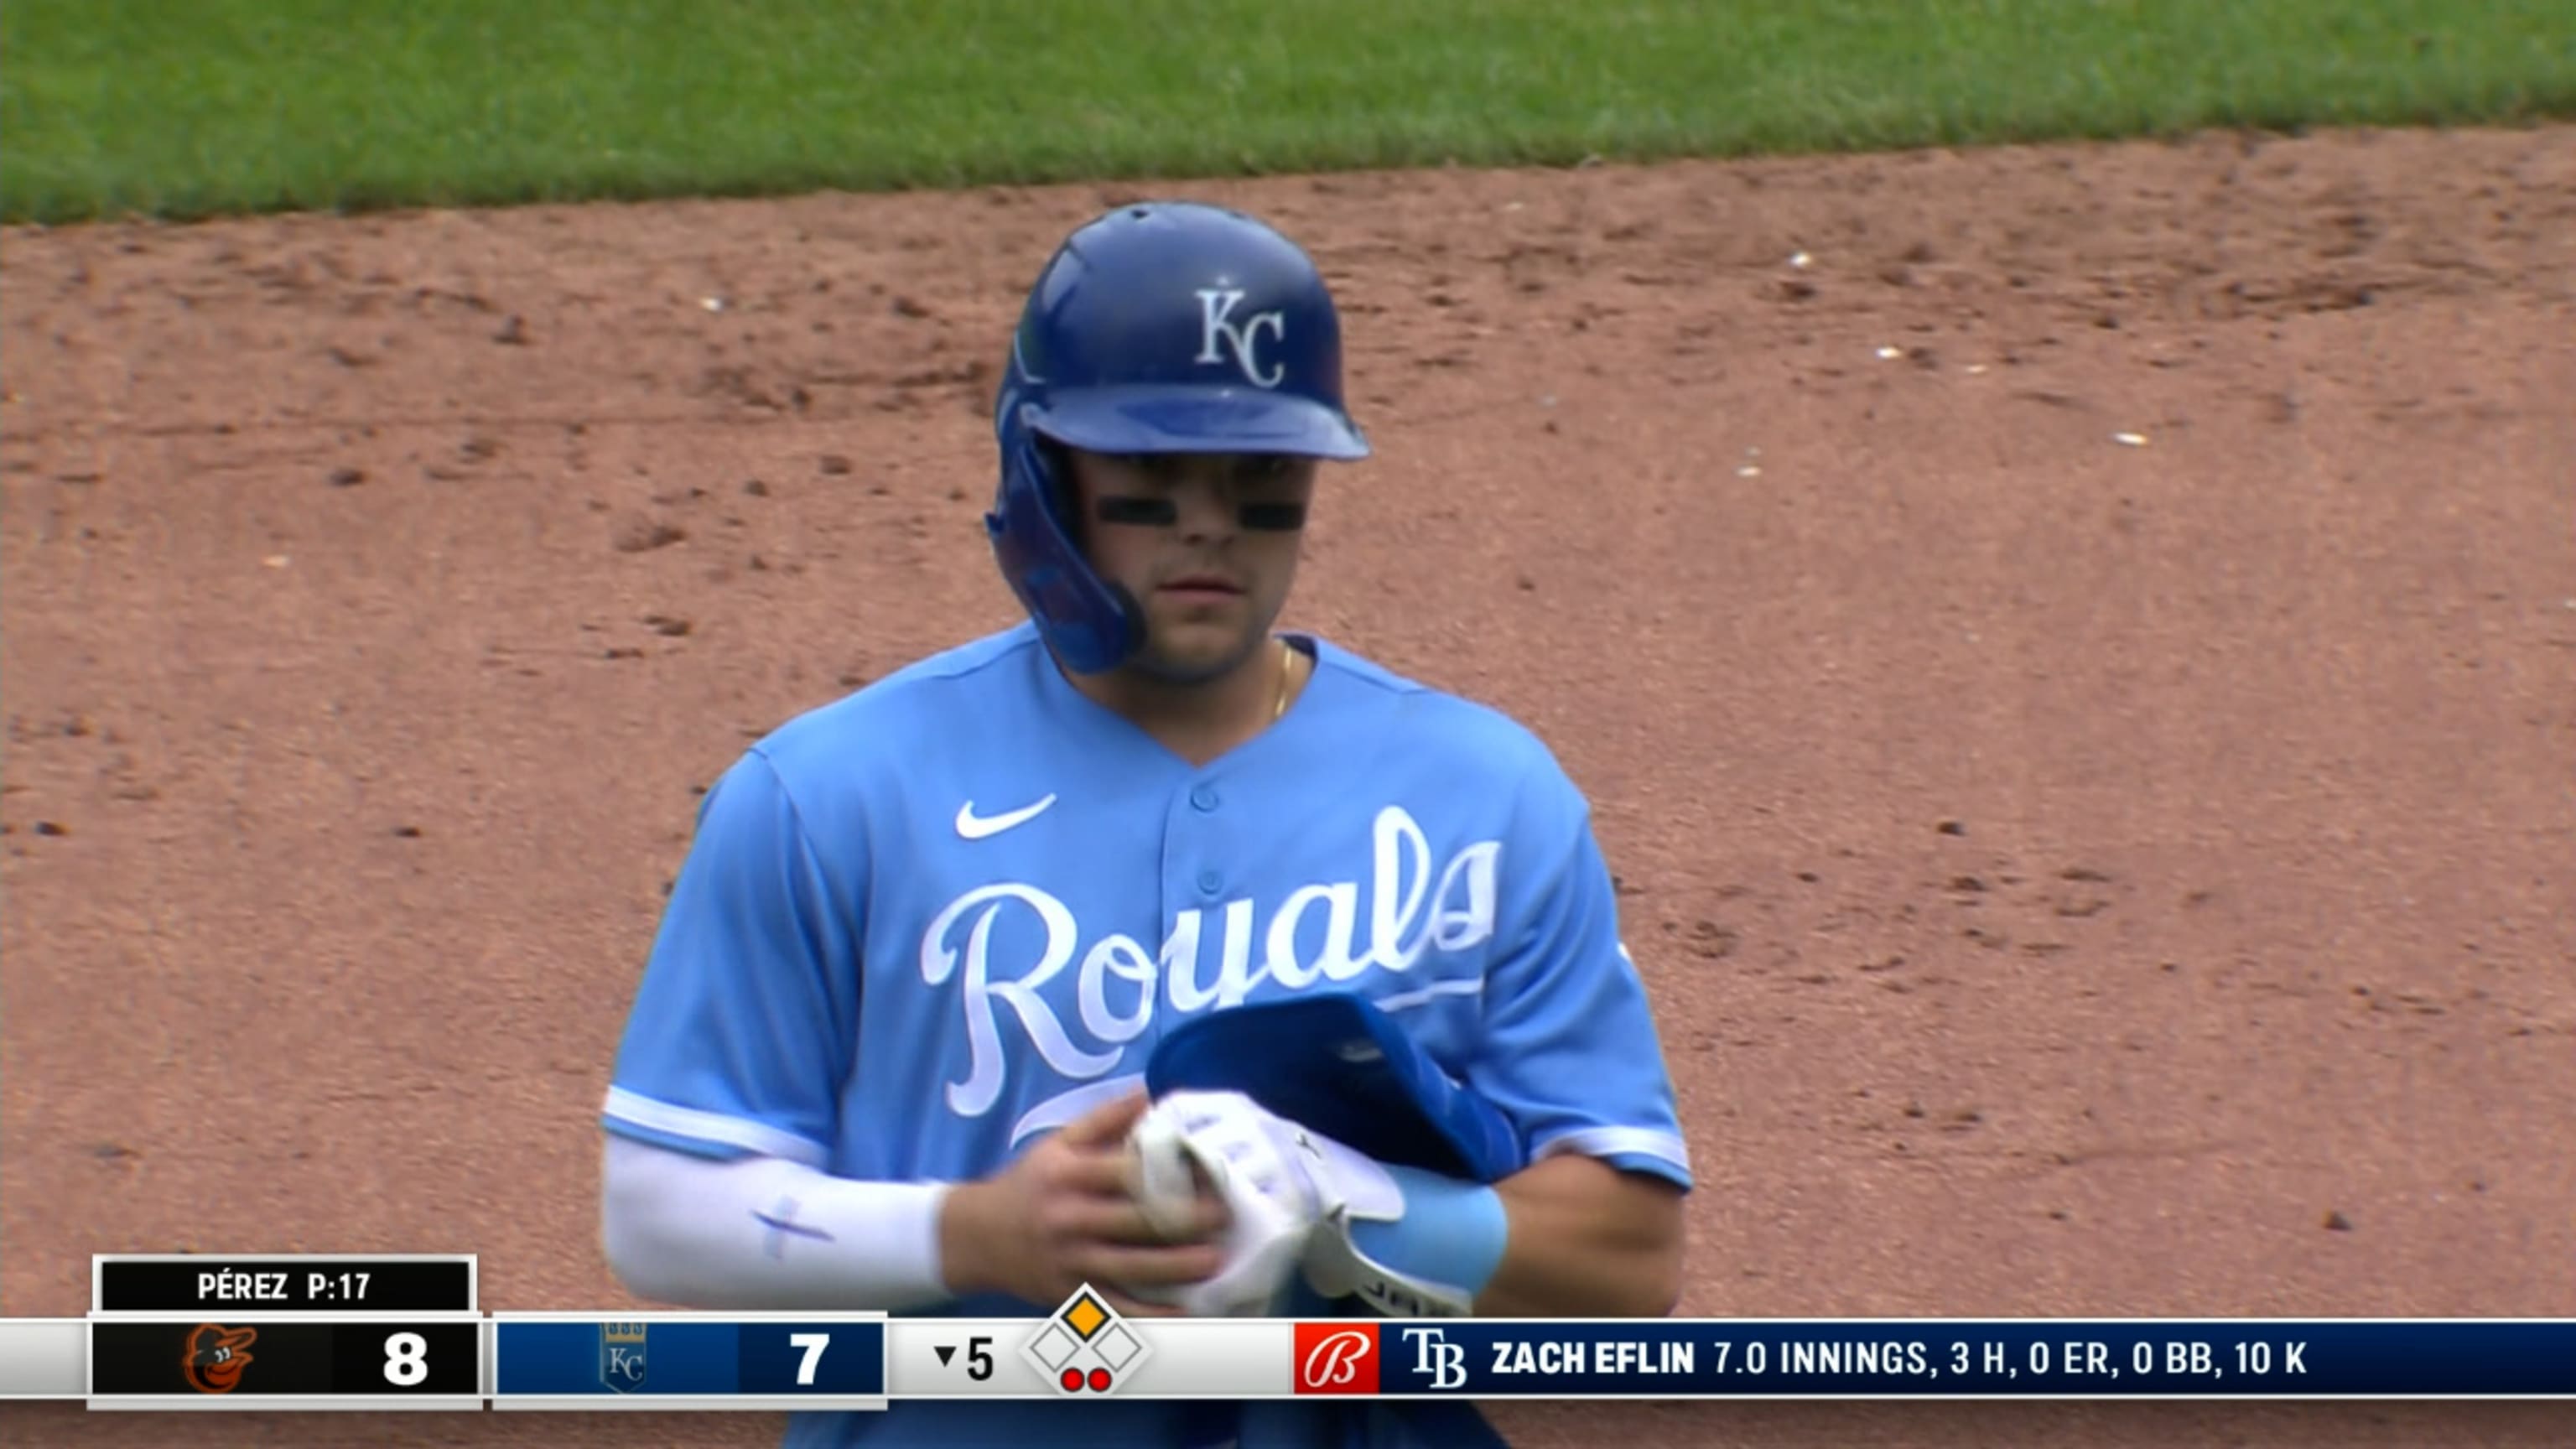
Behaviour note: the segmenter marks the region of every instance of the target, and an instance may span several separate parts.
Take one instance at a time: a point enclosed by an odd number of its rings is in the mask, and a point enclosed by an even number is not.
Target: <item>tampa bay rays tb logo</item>
[[[1265,330],[1273,342],[1284,341],[1284,315],[1279,309],[1258,313],[1238,323],[1231,316],[1245,295],[1242,289],[1198,289],[1203,315],[1202,348],[1193,361],[1203,365],[1220,364],[1226,360],[1219,351],[1221,342],[1231,349],[1236,365],[1248,380],[1263,388],[1276,388],[1284,379],[1284,369],[1275,363],[1265,372],[1258,357],[1257,342]]]
[[[638,1391],[644,1386],[646,1373],[646,1345],[648,1324],[641,1322],[603,1323],[600,1328],[600,1378],[606,1387],[621,1393]]]

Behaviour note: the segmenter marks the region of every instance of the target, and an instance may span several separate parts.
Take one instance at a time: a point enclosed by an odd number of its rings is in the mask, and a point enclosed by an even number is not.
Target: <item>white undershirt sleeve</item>
[[[627,1288],[641,1297],[695,1309],[748,1311],[815,1309],[901,1312],[935,1305],[953,1298],[941,1275],[939,1218],[949,1183],[862,1181],[835,1177],[773,1156],[717,1161],[611,1134],[606,1137],[602,1169],[602,1235],[607,1261]]]

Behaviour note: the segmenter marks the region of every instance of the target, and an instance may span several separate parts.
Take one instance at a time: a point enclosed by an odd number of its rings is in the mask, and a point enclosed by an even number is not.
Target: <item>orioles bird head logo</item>
[[[255,1328],[228,1329],[211,1323],[196,1327],[189,1335],[184,1367],[187,1380],[198,1391],[212,1394],[229,1392],[236,1386],[253,1356],[247,1351],[258,1335]]]

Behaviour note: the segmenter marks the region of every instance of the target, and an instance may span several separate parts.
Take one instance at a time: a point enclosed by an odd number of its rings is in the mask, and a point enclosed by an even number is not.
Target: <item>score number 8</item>
[[[384,1376],[389,1383],[402,1387],[418,1386],[428,1375],[425,1339],[417,1332],[404,1331],[389,1335],[385,1344],[387,1358],[384,1368]]]

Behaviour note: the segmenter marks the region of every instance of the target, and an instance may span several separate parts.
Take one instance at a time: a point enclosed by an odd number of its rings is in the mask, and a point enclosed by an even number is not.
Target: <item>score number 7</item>
[[[803,1350],[795,1382],[802,1388],[814,1385],[817,1363],[831,1341],[829,1333],[798,1333],[788,1335],[791,1346]]]

